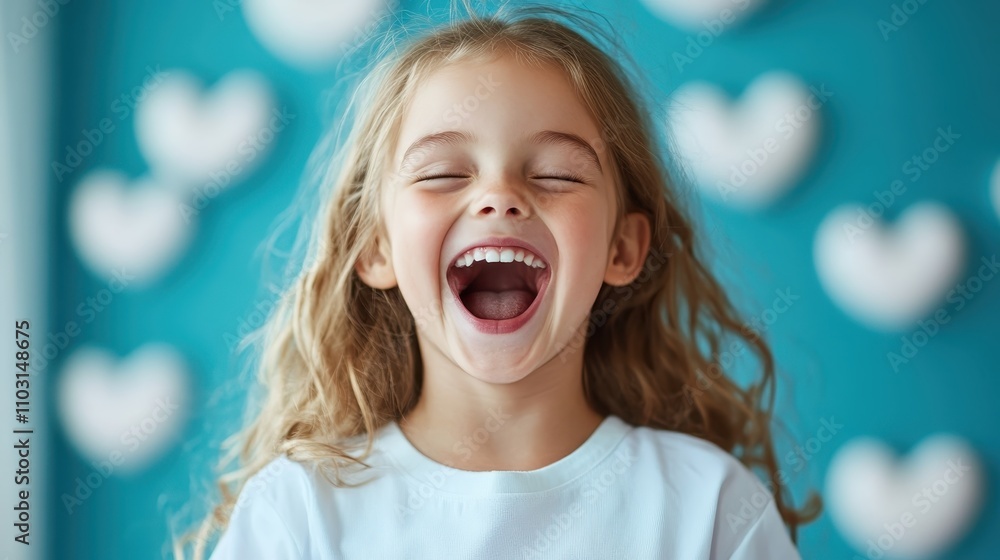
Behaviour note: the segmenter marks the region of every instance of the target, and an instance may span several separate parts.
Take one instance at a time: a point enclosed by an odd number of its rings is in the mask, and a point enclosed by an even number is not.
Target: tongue
[[[500,320],[513,318],[525,312],[535,298],[533,293],[523,290],[507,290],[498,292],[490,291],[476,291],[463,294],[463,302],[472,314],[481,319]]]

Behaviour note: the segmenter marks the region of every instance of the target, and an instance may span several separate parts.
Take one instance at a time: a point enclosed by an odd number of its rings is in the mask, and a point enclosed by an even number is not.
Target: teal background
[[[806,488],[820,489],[831,455],[854,436],[877,435],[903,453],[930,433],[948,431],[965,437],[980,451],[990,481],[999,480],[1000,446],[996,345],[1000,312],[1000,287],[991,282],[898,373],[889,368],[886,353],[899,350],[901,335],[876,332],[851,320],[822,292],[812,262],[813,233],[826,213],[841,202],[868,204],[902,174],[902,163],[931,144],[939,126],[950,126],[963,137],[888,211],[890,220],[917,201],[935,200],[946,204],[965,224],[970,264],[999,251],[1000,221],[989,202],[987,181],[1000,152],[997,56],[1000,5],[985,2],[929,0],[886,42],[876,24],[891,15],[891,1],[773,1],[719,37],[681,71],[671,57],[686,48],[690,33],[659,19],[639,3],[598,0],[586,5],[609,18],[656,90],[647,95],[663,104],[672,90],[689,80],[706,79],[736,94],[759,74],[776,68],[791,71],[813,86],[823,84],[835,93],[821,111],[824,125],[820,150],[806,178],[772,208],[749,215],[706,202],[694,210],[713,243],[715,263],[748,316],[758,316],[773,302],[775,290],[789,289],[801,298],[767,330],[780,367],[779,414],[786,428],[779,438],[784,469],[796,466],[784,454],[793,445],[804,445],[828,418],[844,426],[793,478],[798,503]],[[257,173],[212,201],[199,216],[196,239],[178,265],[151,286],[119,295],[73,343],[95,344],[124,356],[150,340],[172,343],[187,357],[194,375],[194,414],[176,448],[146,472],[109,478],[70,516],[59,499],[92,470],[56,429],[52,439],[49,519],[52,557],[97,560],[169,557],[168,518],[186,515],[185,504],[208,488],[214,446],[238,424],[245,384],[238,378],[240,361],[225,341],[267,296],[259,249],[279,213],[293,201],[313,147],[337,116],[331,110],[347,92],[342,70],[303,71],[278,60],[252,36],[238,7],[220,18],[210,1],[91,1],[66,4],[58,20],[54,159],[103,118],[112,117],[118,128],[61,184],[52,177],[52,326],[74,319],[78,303],[104,286],[82,266],[67,238],[66,205],[71,189],[91,168],[112,167],[134,177],[146,172],[129,118],[119,122],[110,107],[115,99],[142,81],[148,65],[183,69],[211,83],[233,69],[252,68],[264,74],[295,117]],[[943,558],[988,559],[1000,552],[1000,503],[993,483],[986,488],[986,505],[973,531]],[[799,531],[803,558],[854,558],[825,515]],[[426,3],[402,2],[401,8],[426,14]]]

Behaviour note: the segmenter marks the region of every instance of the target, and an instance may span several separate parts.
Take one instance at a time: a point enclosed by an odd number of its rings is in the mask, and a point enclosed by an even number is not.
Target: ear
[[[371,288],[385,290],[398,286],[388,245],[380,235],[375,240],[375,247],[363,253],[355,264],[355,270],[362,281]]]
[[[646,215],[639,212],[635,212],[624,215],[615,238],[612,242],[604,282],[614,286],[624,286],[632,282],[641,272],[647,256],[650,244],[651,230],[649,221]]]

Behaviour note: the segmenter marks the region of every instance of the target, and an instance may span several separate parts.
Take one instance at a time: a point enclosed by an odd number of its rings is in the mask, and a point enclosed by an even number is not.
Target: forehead
[[[535,142],[553,138],[544,131],[551,131],[577,137],[593,146],[599,145],[599,127],[562,69],[554,64],[529,64],[510,55],[502,55],[494,59],[450,63],[433,71],[417,85],[401,122],[393,160],[398,166],[410,146],[425,136],[446,131],[462,131],[463,141],[473,140],[486,145],[492,144],[508,146],[516,142]],[[563,143],[565,148],[572,149],[571,143]]]

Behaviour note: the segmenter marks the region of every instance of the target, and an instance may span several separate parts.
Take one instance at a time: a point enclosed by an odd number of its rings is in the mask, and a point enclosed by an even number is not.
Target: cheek
[[[579,273],[583,273],[588,278],[596,274],[602,278],[606,263],[609,240],[609,232],[606,212],[601,204],[592,203],[579,205],[569,210],[561,222],[560,238],[562,238],[560,259],[568,258],[568,264]]]
[[[447,220],[441,214],[441,209],[414,195],[409,197],[399,196],[393,205],[394,211],[386,218],[386,227],[392,249],[393,263],[401,289],[406,297],[415,290],[423,290],[437,283],[440,267],[440,250],[448,225]],[[412,294],[419,297],[427,297],[426,293]]]
[[[605,274],[608,251],[608,229],[606,211],[601,198],[566,207],[553,228],[559,250],[560,276],[563,280],[564,320],[574,326],[586,320],[601,288]]]

